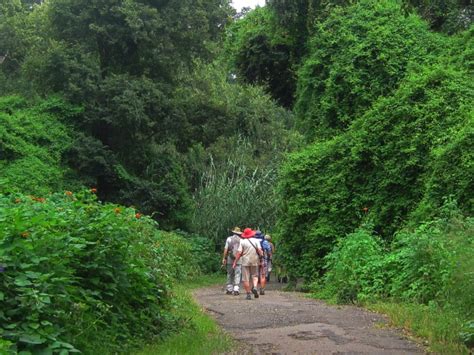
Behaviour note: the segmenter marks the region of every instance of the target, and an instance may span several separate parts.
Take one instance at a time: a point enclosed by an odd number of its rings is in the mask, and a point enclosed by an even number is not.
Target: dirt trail
[[[352,306],[331,306],[319,301],[306,298],[300,293],[279,291],[279,284],[270,284],[265,295],[257,299],[245,300],[245,295],[235,296],[225,295],[221,287],[210,287],[197,290],[193,293],[196,299],[217,321],[222,327],[243,346],[233,353],[244,354],[418,354],[424,352],[422,347],[408,340],[399,332],[382,326],[386,321],[383,316]]]

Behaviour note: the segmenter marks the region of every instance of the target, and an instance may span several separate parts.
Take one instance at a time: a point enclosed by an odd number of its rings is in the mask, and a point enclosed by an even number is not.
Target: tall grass
[[[233,226],[250,227],[268,230],[275,225],[277,213],[277,197],[275,192],[276,178],[276,170],[272,168],[251,168],[229,159],[226,163],[217,167],[212,161],[207,171],[202,174],[200,187],[194,196],[196,207],[192,219],[192,224],[196,232],[211,239],[216,246],[221,246]]]
[[[390,321],[394,326],[401,327],[409,331],[415,335],[428,341],[430,351],[439,354],[469,354],[469,350],[465,345],[460,342],[459,335],[462,331],[462,321],[457,313],[444,309],[440,308],[435,305],[426,305],[411,303],[399,303],[379,301],[365,306],[368,308],[386,314],[390,317]]]

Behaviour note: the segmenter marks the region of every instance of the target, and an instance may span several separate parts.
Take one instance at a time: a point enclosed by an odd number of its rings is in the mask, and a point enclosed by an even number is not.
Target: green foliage
[[[174,300],[176,307],[176,312],[186,320],[183,324],[180,332],[134,353],[135,355],[174,354],[209,354],[224,353],[231,350],[235,343],[228,334],[224,333],[211,316],[205,313],[199,305],[197,305],[190,291],[196,287],[213,286],[224,282],[222,275],[211,275],[213,276],[195,278],[189,281],[185,284],[177,288]]]
[[[182,85],[178,86],[174,94],[175,100],[174,107],[179,108],[180,114],[172,124],[167,136],[174,136],[179,150],[185,152],[191,147],[202,146],[211,150],[215,156],[224,157],[219,161],[226,160],[227,155],[232,154],[236,143],[234,138],[241,137],[250,142],[254,151],[252,159],[256,163],[270,161],[275,154],[279,155],[297,142],[298,136],[290,131],[293,116],[290,112],[280,107],[274,102],[260,88],[248,85],[241,85],[228,81],[224,70],[216,64],[208,65],[199,63],[193,75],[180,77]]]
[[[99,2],[63,0],[54,0],[47,3],[49,23],[54,37],[69,44],[77,44],[83,47],[85,52],[94,51],[98,56],[102,74],[123,73],[139,76],[144,75],[159,79],[169,78],[180,69],[180,64],[190,64],[190,60],[196,56],[209,56],[208,42],[219,37],[230,9],[229,5],[221,0],[198,2],[187,0],[176,2],[168,2],[148,0],[144,1],[128,1],[118,2],[111,0]]]
[[[221,250],[216,251],[215,246],[209,238],[208,235],[202,236],[177,230],[176,233],[185,240],[189,247],[188,254],[192,256],[192,262],[187,262],[193,270],[190,270],[187,274],[191,276],[200,275],[201,279],[205,275],[213,275],[220,271],[220,264],[217,262],[221,254]],[[187,281],[188,283],[192,282],[191,277]]]
[[[0,191],[21,191],[25,193],[44,194],[55,189],[61,189],[69,184],[66,180],[68,170],[63,161],[65,153],[70,147],[72,143],[72,130],[66,126],[63,122],[76,116],[80,110],[67,104],[62,100],[53,97],[35,104],[30,104],[24,99],[18,96],[9,96],[0,98]]]
[[[426,178],[424,196],[419,206],[412,216],[412,219],[432,213],[433,209],[440,207],[444,197],[449,196],[458,202],[467,213],[474,211],[474,198],[472,194],[474,190],[474,181],[471,176],[474,176],[474,114],[468,114],[467,123],[450,134],[449,141],[433,150],[430,171],[430,175]]]
[[[297,145],[301,136],[291,131],[291,113],[277,106],[260,88],[228,82],[225,76],[225,71],[217,66],[199,64],[193,77],[182,77],[182,85],[177,88],[175,95],[175,106],[180,108],[179,120],[173,121],[174,133],[177,147],[184,153],[182,158],[186,167],[185,172],[192,190],[195,203],[191,220],[190,229],[200,235],[208,238],[212,247],[220,249],[231,228],[236,225],[250,225],[271,228],[275,222],[276,201],[274,189],[276,178],[276,167],[281,160],[284,152]]]
[[[31,198],[22,194],[0,195],[0,295],[5,306],[0,311],[0,330],[2,338],[13,342],[15,350],[36,352],[41,351],[91,351],[96,346],[106,343],[108,351],[122,350],[138,339],[148,339],[167,332],[174,322],[169,310],[171,281],[177,278],[182,279],[195,270],[189,244],[175,235],[158,231],[155,223],[150,218],[137,215],[134,209],[96,202],[95,196],[88,192],[72,193],[50,195],[46,198]]]
[[[309,278],[322,267],[321,258],[328,253],[336,239],[353,231],[359,223],[361,210],[366,208],[377,233],[388,240],[405,220],[417,212],[418,220],[426,220],[442,204],[444,196],[454,194],[460,197],[459,206],[464,213],[472,212],[472,189],[467,190],[472,183],[472,162],[469,150],[462,153],[457,148],[456,158],[459,166],[449,168],[453,175],[449,178],[439,169],[449,164],[443,154],[459,144],[469,147],[468,133],[471,129],[472,113],[468,103],[472,102],[473,88],[463,69],[436,65],[410,74],[392,95],[378,100],[371,109],[354,121],[347,132],[329,140],[315,143],[291,157],[283,168],[281,186],[284,205],[281,216],[281,234],[285,236],[284,250],[289,260],[296,255],[295,272]],[[301,245],[310,245],[305,251],[301,251]],[[440,181],[445,175],[447,179],[446,183]]]
[[[360,229],[340,240],[327,257],[325,258],[327,262],[326,267],[328,271],[324,277],[324,287],[330,291],[335,297],[338,302],[344,303],[363,300],[369,297],[376,297],[383,291],[386,279],[384,272],[384,253],[380,241],[371,234],[371,226],[369,225]]]
[[[390,294],[399,299],[427,303],[434,300],[447,308],[451,308],[467,319],[473,319],[474,299],[472,298],[474,275],[474,262],[471,257],[474,250],[474,222],[472,218],[466,218],[458,214],[453,204],[446,204],[444,208],[443,216],[430,222],[421,225],[413,231],[402,231],[396,235],[392,247],[392,252],[387,260],[389,269],[392,274],[391,279]]]
[[[278,205],[278,201],[274,188],[276,177],[276,170],[251,170],[247,167],[229,160],[227,164],[217,168],[213,164],[202,178],[202,184],[195,195],[196,206],[192,220],[192,225],[198,234],[206,236],[211,243],[220,250],[229,234],[231,229],[236,226],[258,228],[269,231],[275,224]]]
[[[348,233],[356,227],[362,213],[361,209],[366,206],[365,202],[355,200],[351,188],[353,179],[357,179],[358,166],[350,161],[349,138],[341,136],[328,141],[312,145],[296,153],[291,154],[281,169],[281,178],[279,184],[282,207],[278,220],[281,243],[279,250],[290,273],[300,277],[312,278],[316,276],[322,271],[324,263],[323,258],[332,248],[337,238]]]
[[[416,324],[409,327],[415,331],[431,332],[423,335],[438,341],[444,338],[459,345],[459,336],[464,323],[472,322],[474,306],[473,290],[474,280],[474,262],[472,258],[474,250],[474,220],[461,215],[452,202],[447,202],[440,212],[440,217],[421,224],[414,229],[404,229],[397,233],[389,249],[382,248],[379,240],[372,235],[370,229],[363,228],[343,238],[326,258],[327,262],[327,271],[321,285],[316,287],[318,294],[334,298],[339,302],[363,302],[389,297],[404,304],[412,303],[413,312],[418,314]],[[473,331],[466,325],[462,334],[463,339],[468,343]],[[409,311],[406,316],[407,320],[414,322],[414,318]],[[431,314],[437,312],[442,315],[438,317]],[[420,304],[429,305],[425,309]]]
[[[459,336],[462,329],[462,321],[456,313],[439,307],[435,304],[425,305],[421,304],[384,301],[367,304],[370,309],[388,315],[393,326],[405,329],[409,329],[411,333],[426,340],[425,341],[429,346],[428,351],[441,354],[469,354],[468,344],[464,345]]]
[[[473,21],[474,9],[472,2],[464,0],[403,0],[404,7],[408,10],[414,10],[428,22],[433,30],[445,32],[451,34],[469,28]]]
[[[287,108],[292,106],[295,87],[295,77],[293,67],[293,60],[291,50],[292,44],[287,32],[282,31],[279,27],[274,26],[273,13],[265,6],[250,12],[242,19],[237,20],[228,27],[224,50],[223,59],[227,64],[231,73],[236,76],[239,82],[263,85],[276,101]]]
[[[366,0],[345,8],[335,8],[325,21],[317,25],[316,30],[311,39],[309,54],[299,72],[297,99],[295,108],[300,126],[310,139],[332,136],[348,128],[351,122],[371,106],[377,98],[388,95],[397,89],[400,82],[406,75],[410,62],[422,63],[429,60],[434,49],[439,48],[437,37],[429,32],[425,23],[415,16],[405,17],[400,7],[394,0],[378,1]]]

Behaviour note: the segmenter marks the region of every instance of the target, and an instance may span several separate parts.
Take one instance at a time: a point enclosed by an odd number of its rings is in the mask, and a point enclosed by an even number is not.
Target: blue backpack
[[[264,258],[267,260],[269,259],[271,254],[272,250],[270,243],[266,240],[265,239],[263,233],[262,233],[259,231],[257,231],[255,236],[259,241],[264,254]]]

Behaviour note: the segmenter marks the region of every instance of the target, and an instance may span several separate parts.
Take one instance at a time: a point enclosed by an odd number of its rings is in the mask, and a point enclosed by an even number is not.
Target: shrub
[[[395,236],[387,267],[391,273],[390,292],[392,296],[402,300],[423,303],[435,301],[441,305],[456,310],[463,317],[474,317],[474,300],[472,296],[474,292],[474,262],[472,258],[474,251],[474,219],[461,216],[452,203],[446,203],[443,208],[442,216],[431,221],[423,223],[414,230],[403,230]]]
[[[170,303],[170,286],[174,277],[183,277],[193,267],[190,263],[189,245],[176,236],[158,231],[155,222],[132,209],[116,205],[98,203],[90,192],[67,193],[36,197],[18,194],[0,195],[0,296],[4,305],[0,311],[0,331],[2,338],[15,344],[12,350],[36,352],[77,351],[92,352],[95,346],[108,344],[108,351],[122,350],[137,339],[147,339],[162,334],[175,323],[169,311]]]
[[[380,241],[371,234],[371,226],[367,225],[350,234],[344,238],[340,240],[331,253],[325,258],[327,262],[326,267],[328,271],[325,275],[324,280],[325,288],[330,290],[338,302],[349,302],[360,301],[370,297],[375,298],[383,293],[386,280],[386,273],[384,269],[384,251]]]

